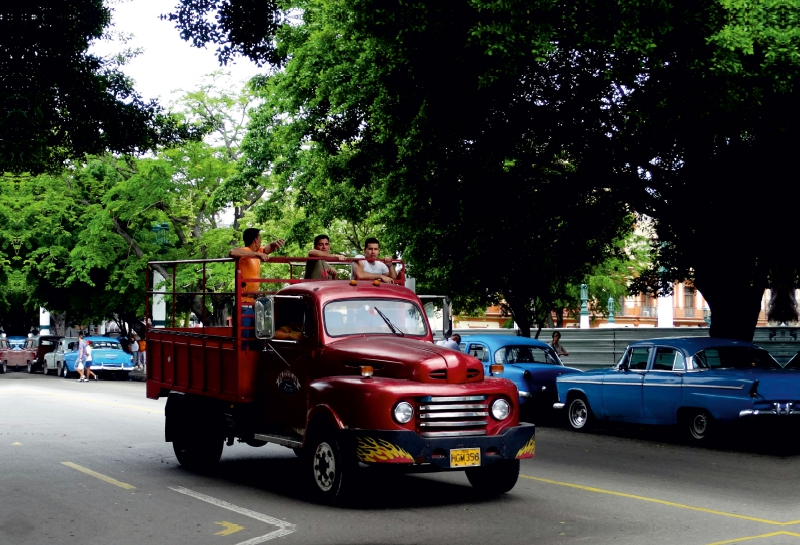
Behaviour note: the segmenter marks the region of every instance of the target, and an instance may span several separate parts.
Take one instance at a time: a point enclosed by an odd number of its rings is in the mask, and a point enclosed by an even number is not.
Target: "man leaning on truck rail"
[[[382,259],[379,257],[380,249],[380,242],[375,238],[368,238],[365,240],[364,255],[357,255],[355,258],[359,261],[355,261],[352,266],[351,279],[358,280],[378,280],[385,283],[391,283],[397,280],[397,273],[392,263],[392,258],[388,256]]]
[[[268,260],[267,256],[285,245],[285,239],[277,239],[266,246],[261,247],[261,238],[259,230],[255,228],[247,228],[243,233],[244,246],[240,248],[233,248],[229,253],[229,257],[237,259],[237,265],[244,279],[252,279],[261,277],[260,263]],[[256,298],[252,295],[247,296],[243,294],[242,299],[241,319],[242,337],[253,337],[252,329],[255,323],[253,305]],[[242,289],[243,293],[252,293],[261,291],[261,284],[257,282],[246,282]],[[251,345],[249,341],[243,341],[242,349],[258,349],[258,342]]]
[[[266,246],[261,246],[261,238],[259,230],[255,228],[247,228],[243,233],[243,238],[244,246],[240,248],[233,248],[229,253],[229,257],[237,259],[238,263],[238,268],[241,270],[243,278],[260,278],[261,274],[260,267],[261,262],[266,262],[269,254],[279,249],[285,245],[285,239],[277,239]],[[261,291],[260,283],[256,282],[246,282],[242,292],[256,292]],[[251,305],[254,301],[253,297],[245,298]]]

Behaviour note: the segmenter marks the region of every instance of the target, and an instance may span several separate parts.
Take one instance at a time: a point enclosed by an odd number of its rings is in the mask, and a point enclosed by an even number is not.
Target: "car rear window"
[[[781,367],[777,362],[766,350],[747,347],[741,347],[734,346],[730,347],[711,348],[700,351],[693,357],[695,368],[723,369],[727,368],[738,369],[780,369]]]

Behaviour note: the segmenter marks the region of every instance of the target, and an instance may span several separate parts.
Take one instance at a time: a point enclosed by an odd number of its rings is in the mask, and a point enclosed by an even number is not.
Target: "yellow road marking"
[[[82,401],[95,404],[111,406],[119,408],[130,409],[161,415],[163,414],[163,407],[157,406],[151,408],[140,406],[119,403],[102,401],[92,398],[81,397],[67,394],[52,393],[48,391],[38,390],[30,388],[22,388],[16,387],[12,388],[1,389],[0,394],[8,390],[29,392],[31,393],[67,399],[75,401]]]
[[[224,521],[215,522],[214,523],[225,527],[225,529],[221,531],[214,534],[220,536],[226,536],[240,531],[244,529],[244,527],[237,524]]]
[[[743,515],[668,501],[664,500],[620,492],[553,480],[544,478],[536,477],[520,474],[520,477],[536,481],[582,490],[597,493],[610,495],[654,503],[667,506],[734,518],[758,522],[772,525],[783,526],[788,526],[800,523],[800,519],[786,522],[782,522]]]
[[[722,545],[738,543],[744,541],[759,539],[763,539],[783,535],[796,537],[800,537],[800,534],[786,531],[780,531],[776,532],[764,534],[753,536],[743,537],[735,539],[716,542],[707,545]]]
[[[70,462],[61,462],[64,466],[70,467],[86,474],[94,477],[113,485],[118,486],[124,489],[136,489],[136,487],[134,486],[117,480],[89,469]]]

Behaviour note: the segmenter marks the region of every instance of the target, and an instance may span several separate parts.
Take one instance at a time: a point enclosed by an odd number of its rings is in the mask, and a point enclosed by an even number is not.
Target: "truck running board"
[[[263,434],[254,434],[254,439],[260,441],[277,444],[291,448],[302,448],[302,442],[297,440],[293,437],[270,434],[271,435]]]

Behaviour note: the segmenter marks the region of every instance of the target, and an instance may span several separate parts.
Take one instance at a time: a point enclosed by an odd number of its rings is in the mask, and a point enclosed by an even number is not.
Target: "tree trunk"
[[[695,284],[708,303],[711,314],[711,323],[709,333],[711,337],[733,339],[752,342],[761,307],[761,302],[766,285],[766,274],[754,281],[745,274],[737,274],[729,269],[715,276],[705,274],[702,282],[698,279]]]

